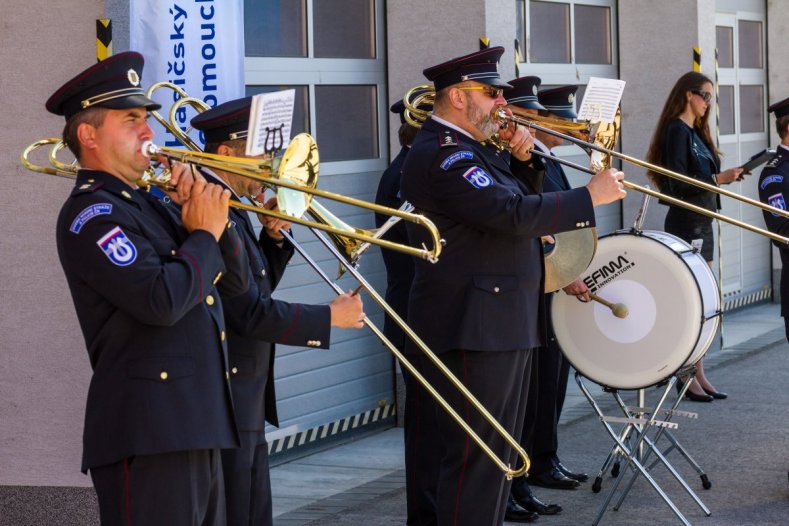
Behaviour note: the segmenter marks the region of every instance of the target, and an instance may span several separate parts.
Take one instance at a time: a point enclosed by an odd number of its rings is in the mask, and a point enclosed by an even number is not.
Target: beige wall
[[[508,79],[514,76],[514,57],[512,48],[515,36],[515,4],[510,0],[454,0],[450,2],[428,2],[417,0],[399,0],[386,2],[387,16],[388,82],[389,104],[402,97],[411,87],[428,82],[421,73],[423,69],[450,59],[479,50],[479,37],[491,38],[491,46],[504,45],[506,52],[501,60],[500,72],[503,78]],[[390,150],[392,158],[400,150],[397,140],[397,128],[400,122],[395,118],[390,118]]]
[[[73,0],[68,2],[31,1],[11,2],[4,8],[0,44],[0,91],[3,95],[4,125],[0,130],[0,288],[0,457],[0,485],[89,485],[89,479],[80,473],[81,439],[85,395],[90,375],[90,367],[63,274],[56,255],[54,229],[57,213],[72,185],[67,180],[29,172],[19,165],[18,158],[23,148],[36,139],[61,134],[63,120],[45,112],[44,102],[61,84],[95,61],[95,19],[103,17],[103,2],[99,0]]]

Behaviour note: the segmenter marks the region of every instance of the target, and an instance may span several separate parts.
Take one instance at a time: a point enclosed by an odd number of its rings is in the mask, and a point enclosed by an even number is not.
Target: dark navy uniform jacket
[[[781,145],[773,157],[765,166],[760,175],[759,182],[759,197],[761,201],[774,207],[786,210],[789,197],[789,150]],[[778,245],[782,262],[781,281],[780,287],[781,297],[781,316],[789,316],[789,249],[784,245]],[[763,211],[763,216],[768,230],[777,234],[789,237],[789,219],[779,216],[767,211]]]
[[[446,243],[438,263],[417,260],[409,303],[409,324],[434,352],[458,349],[485,351],[505,351],[537,347],[544,343],[543,260],[539,236],[595,225],[591,198],[586,187],[559,193],[532,194],[512,174],[533,170],[526,164],[513,159],[511,168],[504,158],[477,141],[431,118],[422,126],[404,163],[401,190],[403,197],[435,223]],[[409,235],[413,243],[428,242],[423,231],[409,224]]]
[[[403,320],[407,319],[408,296],[414,274],[414,264],[411,256],[392,250],[382,249],[381,252],[387,275],[387,286],[385,297],[387,302]],[[400,196],[400,183],[402,167],[409,148],[404,146],[383,174],[380,180],[375,200],[376,203],[396,209],[400,207],[403,201]],[[402,330],[390,317],[386,315],[384,325],[384,335],[397,347],[402,349],[405,341],[405,336]],[[401,221],[384,234],[384,239],[397,243],[408,244],[408,236],[405,221]],[[376,227],[381,227],[389,217],[379,214],[375,214]]]
[[[208,231],[187,232],[180,223],[174,223],[154,197],[133,189],[109,173],[80,169],[75,188],[60,212],[56,233],[59,256],[67,278],[93,370],[87,401],[84,431],[83,471],[132,456],[195,449],[238,447],[239,441],[232,406],[222,305],[215,284],[222,284],[229,295],[241,293],[248,287],[247,257],[236,231],[229,227],[219,244]]]
[[[239,429],[243,431],[264,431],[266,421],[279,426],[276,404],[274,377],[274,343],[321,348],[328,348],[330,344],[331,314],[329,305],[308,305],[275,300],[271,296],[293,254],[293,246],[281,248],[262,230],[259,237],[255,235],[252,223],[247,212],[230,207],[230,215],[243,239],[249,258],[250,285],[245,293],[232,297],[222,296],[228,328],[228,340],[231,383]],[[212,181],[227,186],[222,180],[209,173]]]

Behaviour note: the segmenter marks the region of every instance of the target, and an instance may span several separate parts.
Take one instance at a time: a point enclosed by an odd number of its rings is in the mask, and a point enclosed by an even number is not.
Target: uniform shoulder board
[[[773,157],[769,160],[765,166],[765,168],[775,168],[784,162],[787,158],[780,149],[779,149]]]
[[[89,180],[82,184],[76,185],[72,191],[72,196],[73,196],[85,193],[92,193],[96,191],[103,186],[103,183],[98,182],[93,180]]]
[[[459,143],[457,132],[453,130],[443,130],[439,135],[439,142],[441,148],[452,147],[457,147]]]

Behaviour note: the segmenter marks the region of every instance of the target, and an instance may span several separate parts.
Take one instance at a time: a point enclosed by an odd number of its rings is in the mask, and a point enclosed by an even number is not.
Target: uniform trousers
[[[263,431],[241,431],[240,435],[241,439],[241,448],[225,449],[221,452],[224,476],[228,526],[271,526],[273,522],[273,511],[269,467],[268,446]]]
[[[527,404],[526,419],[521,444],[528,453],[532,462],[531,473],[544,473],[552,470],[557,459],[558,441],[558,424],[565,398],[570,366],[569,361],[564,357],[556,339],[550,338],[548,346],[538,348],[534,353],[530,387]]]
[[[90,469],[99,504],[101,524],[107,526],[225,526],[225,507],[224,484],[219,449],[209,449],[136,456],[108,465]]]
[[[510,483],[501,471],[456,422],[410,375],[406,375],[406,475],[409,525],[428,526],[500,526],[503,522]],[[516,431],[522,428],[529,382],[529,372],[532,350],[501,352],[455,350],[439,354],[440,359],[508,432],[517,439]],[[413,359],[418,370],[461,416],[464,420],[501,459],[514,467],[521,465],[520,457],[431,362],[427,357],[420,356]]]

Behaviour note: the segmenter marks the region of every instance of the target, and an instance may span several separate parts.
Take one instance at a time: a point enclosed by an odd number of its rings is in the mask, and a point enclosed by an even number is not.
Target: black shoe
[[[560,513],[562,510],[562,506],[555,504],[546,504],[539,500],[531,491],[527,496],[523,497],[524,496],[518,497],[513,494],[512,497],[516,503],[526,510],[542,515],[554,515]]]
[[[695,402],[712,402],[715,397],[708,395],[701,395],[693,393],[690,391],[686,391],[685,398]]]
[[[725,399],[729,396],[726,393],[704,389],[703,389],[707,395],[711,396],[714,399],[718,399],[720,400]]]
[[[522,523],[535,521],[539,516],[536,512],[530,511],[523,508],[510,496],[507,502],[505,514],[505,520],[511,522],[522,522]]]
[[[574,489],[581,485],[579,482],[564,475],[558,468],[554,467],[552,470],[537,474],[529,474],[528,479],[528,484],[530,485],[556,489]]]
[[[685,392],[685,398],[692,401],[699,402],[712,402],[714,398],[713,396],[707,394],[703,395],[694,393],[689,390]],[[684,384],[682,380],[678,378],[676,384],[677,392],[680,393]]]
[[[587,481],[589,477],[588,474],[582,473],[576,473],[571,471],[561,464],[563,463],[557,461],[555,464],[557,469],[563,474],[567,477],[577,481],[578,483]]]

